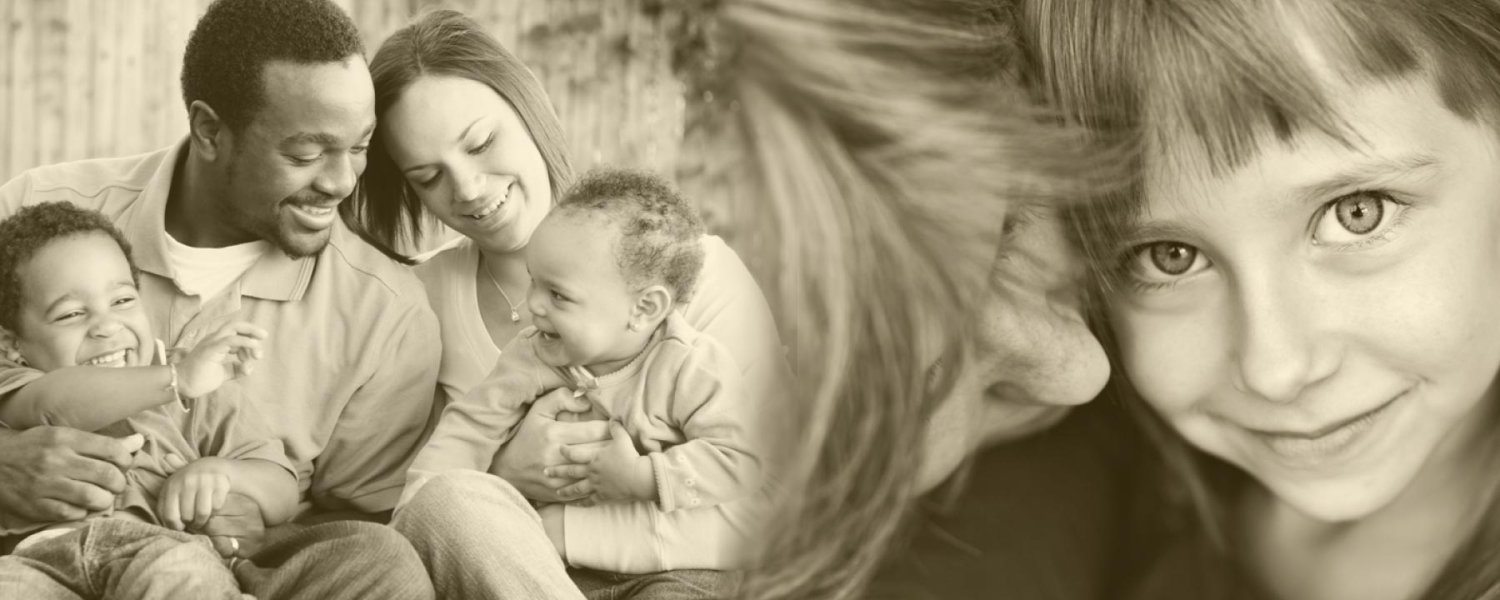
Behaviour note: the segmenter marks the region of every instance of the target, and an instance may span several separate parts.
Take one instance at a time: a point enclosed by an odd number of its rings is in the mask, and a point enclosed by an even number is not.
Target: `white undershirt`
[[[198,248],[184,245],[168,234],[167,239],[167,258],[176,275],[176,282],[184,293],[199,296],[201,302],[207,302],[215,298],[237,280],[271,248],[270,244],[262,240],[220,248]]]

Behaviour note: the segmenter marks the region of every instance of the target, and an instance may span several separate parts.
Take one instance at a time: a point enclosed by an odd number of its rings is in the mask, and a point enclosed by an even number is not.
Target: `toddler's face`
[[[45,371],[76,365],[119,367],[150,364],[153,337],[149,319],[139,297],[126,257],[114,240],[102,231],[59,238],[45,246],[16,271],[23,291],[15,343],[17,348],[30,366]]]
[[[1446,109],[1426,79],[1385,84],[1333,85],[1339,116],[1354,130],[1348,146],[1316,132],[1303,132],[1288,145],[1271,140],[1244,166],[1215,175],[1192,140],[1178,140],[1173,154],[1148,159],[1145,211],[1123,253],[1132,283],[1109,302],[1126,372],[1137,389],[1189,442],[1250,472],[1283,501],[1307,514],[1331,521],[1363,517],[1390,503],[1420,475],[1441,476],[1491,426],[1486,418],[1500,357],[1500,146],[1491,127],[1464,120]]]
[[[533,322],[539,331],[539,354],[543,361],[552,366],[592,366],[630,358],[640,350],[641,336],[627,330],[635,298],[619,270],[612,248],[618,233],[595,220],[564,216],[546,218],[534,233],[525,251],[532,282],[527,299]]]

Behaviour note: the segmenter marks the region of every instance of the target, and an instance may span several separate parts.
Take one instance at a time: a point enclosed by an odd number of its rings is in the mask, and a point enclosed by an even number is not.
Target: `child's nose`
[[[89,333],[92,337],[106,339],[115,335],[121,331],[124,327],[123,322],[116,318],[106,316],[96,320],[92,326]]]
[[[532,284],[528,289],[526,300],[528,309],[533,317],[545,316],[545,312],[544,291]]]

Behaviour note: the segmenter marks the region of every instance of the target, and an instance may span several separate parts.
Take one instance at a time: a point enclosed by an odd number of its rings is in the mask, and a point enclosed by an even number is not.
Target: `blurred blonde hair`
[[[832,0],[742,0],[725,2],[715,27],[725,52],[710,79],[718,111],[706,126],[722,159],[715,172],[742,199],[740,221],[762,236],[750,261],[769,288],[797,371],[790,399],[775,406],[781,418],[780,502],[742,590],[746,598],[857,598],[892,544],[913,501],[915,476],[922,459],[926,419],[948,394],[972,326],[971,314],[990,283],[1007,213],[1021,203],[1050,202],[1083,194],[1110,180],[1110,157],[1098,155],[1077,133],[1060,127],[1017,87],[1010,5],[965,0],[859,2]],[[942,357],[951,368],[931,370]]]

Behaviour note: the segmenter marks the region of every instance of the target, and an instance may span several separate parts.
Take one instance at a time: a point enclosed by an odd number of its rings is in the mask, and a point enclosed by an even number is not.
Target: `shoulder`
[[[466,238],[462,238],[454,244],[438,252],[413,268],[414,271],[423,284],[427,286],[429,290],[446,288],[450,282],[457,278],[467,276],[473,272],[470,266],[474,264],[476,250],[472,242]]]
[[[739,255],[719,236],[710,234],[702,236],[701,243],[704,253],[704,265],[703,269],[705,274],[722,272],[731,273],[737,273],[742,272],[748,275],[748,270]]]
[[[139,192],[144,189],[153,175],[175,156],[177,145],[154,152],[127,157],[81,160],[37,167],[24,172],[4,185],[3,191],[22,190],[29,195],[41,195],[38,201],[96,197],[112,190]]]
[[[328,246],[319,257],[318,271],[327,272],[328,278],[335,279],[343,294],[372,295],[365,300],[378,300],[411,309],[419,309],[431,315],[423,285],[410,268],[391,259],[349,230],[340,222],[336,222]]]
[[[659,357],[655,362],[677,365],[681,369],[692,371],[731,374],[738,374],[739,368],[733,356],[726,347],[712,336],[706,335],[695,328],[682,316],[674,312],[666,319],[661,337],[656,343],[653,352]]]

